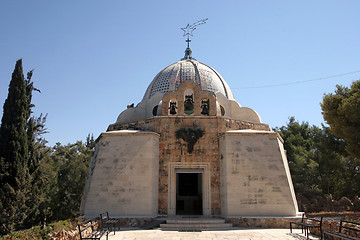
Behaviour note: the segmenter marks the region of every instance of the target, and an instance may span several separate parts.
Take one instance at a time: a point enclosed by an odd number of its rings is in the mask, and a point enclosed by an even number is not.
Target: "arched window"
[[[157,116],[158,106],[157,104],[153,109],[152,112],[153,116]]]
[[[177,101],[173,99],[169,101],[169,114],[174,115],[178,114],[177,113]]]
[[[193,90],[191,89],[186,89],[184,92],[184,113],[189,115],[193,113],[194,111],[194,102],[193,95],[194,97]]]
[[[210,108],[209,103],[209,99],[202,99],[201,104],[201,114],[205,115],[209,115]]]
[[[222,116],[226,115],[225,114],[225,110],[224,107],[220,105],[221,115]]]

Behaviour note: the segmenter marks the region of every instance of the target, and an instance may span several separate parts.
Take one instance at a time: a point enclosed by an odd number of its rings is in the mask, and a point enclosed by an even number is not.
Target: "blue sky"
[[[273,127],[285,125],[291,115],[299,121],[305,121],[320,126],[323,121],[320,105],[324,93],[333,92],[337,83],[348,87],[354,81],[360,79],[360,31],[359,22],[360,0],[294,1],[267,0],[259,1],[204,1],[200,0],[190,1],[117,1],[71,0],[53,1],[44,0],[24,1],[0,0],[0,101],[1,107],[7,97],[9,81],[17,59],[22,58],[25,72],[35,68],[33,79],[35,86],[41,90],[41,94],[34,93],[33,101],[36,106],[33,114],[48,113],[47,126],[49,133],[45,136],[51,146],[58,142],[65,144],[85,139],[89,132],[96,137],[107,128],[130,103],[140,102],[148,85],[159,71],[183,57],[186,46],[181,28],[204,18],[209,18],[206,24],[198,27],[192,36],[191,48],[196,59],[216,69],[228,83],[237,101],[243,106],[252,108],[259,113],[263,121]],[[294,82],[303,82],[298,84],[280,85]],[[341,76],[325,78],[351,72]]]

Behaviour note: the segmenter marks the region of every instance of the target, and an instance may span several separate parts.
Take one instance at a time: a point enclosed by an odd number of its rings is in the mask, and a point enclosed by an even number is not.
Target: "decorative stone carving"
[[[188,153],[190,153],[190,155],[193,151],[193,147],[194,145],[198,140],[198,139],[204,135],[204,131],[201,129],[186,129],[182,128],[176,131],[176,137],[177,139],[181,138],[188,143]]]

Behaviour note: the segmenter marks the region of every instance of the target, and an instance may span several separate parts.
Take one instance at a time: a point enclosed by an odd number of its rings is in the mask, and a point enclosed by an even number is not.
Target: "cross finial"
[[[187,40],[185,40],[187,43],[187,48],[189,48],[189,45],[191,41],[188,37]]]

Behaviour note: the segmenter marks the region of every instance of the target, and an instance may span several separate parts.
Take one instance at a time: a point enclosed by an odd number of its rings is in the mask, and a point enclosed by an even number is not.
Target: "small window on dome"
[[[220,105],[221,115],[222,116],[226,115],[225,114],[225,110],[224,107]]]
[[[153,109],[152,112],[153,116],[157,116],[158,106],[157,104]]]

